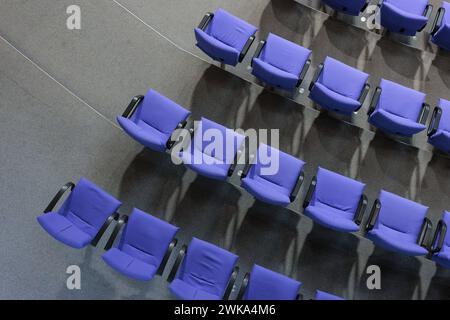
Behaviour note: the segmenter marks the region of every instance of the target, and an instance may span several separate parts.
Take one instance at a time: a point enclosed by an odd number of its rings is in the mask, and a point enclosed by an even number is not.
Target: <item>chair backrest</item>
[[[349,213],[355,213],[364,190],[365,184],[323,168],[319,167],[317,174],[317,182],[315,192],[312,201],[318,201],[322,203]]]
[[[143,261],[158,267],[164,257],[170,243],[174,238],[179,229],[179,228],[172,225],[136,208],[134,208],[129,218],[118,245],[118,248],[136,258]]]
[[[136,111],[132,119],[136,122],[140,120],[161,132],[165,134],[171,134],[180,122],[184,120],[189,116],[190,112],[176,103],[152,89],[149,89],[143,100]]]
[[[228,128],[217,123],[202,117],[198,127],[194,136],[193,146],[199,151],[227,164],[232,164],[235,156],[245,139],[244,136]]]
[[[384,2],[391,4],[399,9],[400,9],[406,12],[418,15],[423,15],[423,14],[428,3],[428,0],[413,0],[415,1],[409,0],[384,0]]]
[[[260,58],[264,61],[282,70],[297,76],[299,76],[307,60],[311,53],[311,50],[305,48],[297,44],[280,37],[274,34],[269,33],[264,47],[261,53]]]
[[[255,264],[251,272],[247,288],[243,298],[246,300],[292,300],[296,299],[299,290],[301,286],[301,283],[286,276]]]
[[[380,193],[379,199],[381,203],[381,208],[375,227],[376,228],[381,224],[394,230],[408,234],[415,237],[419,235],[423,222],[428,210],[428,207],[383,190]]]
[[[305,163],[301,160],[295,157],[270,146],[261,143],[258,148],[255,164],[252,167],[249,172],[249,176],[252,177],[256,175],[261,177],[275,184],[283,187],[291,191],[294,187]],[[268,162],[270,158],[270,164]]]
[[[220,8],[217,9],[211,22],[206,31],[212,36],[217,39],[226,44],[234,48],[240,52],[243,48],[249,37],[257,32],[257,28],[245,21],[239,18]]]
[[[450,27],[450,2],[443,1],[442,4],[442,8],[446,9],[445,10],[444,18],[443,19],[443,23]]]
[[[324,63],[324,67],[318,81],[330,89],[340,94],[353,99],[358,100],[365,85],[368,79],[369,75],[359,70],[349,66],[337,60],[327,56]]]
[[[190,285],[214,295],[222,296],[226,288],[234,267],[238,259],[236,255],[212,244],[193,237],[189,245],[187,252],[177,277]]]
[[[382,91],[379,102],[378,107],[395,115],[417,122],[422,109],[423,104],[425,101],[426,95],[423,93],[382,78],[380,85]]]
[[[440,119],[439,128],[437,129],[445,130],[449,132],[450,132],[450,101],[444,99],[440,99],[439,106],[442,110],[442,114]]]
[[[70,220],[78,227],[92,236],[95,236],[98,231],[110,215],[114,214],[121,204],[121,202],[84,177],[82,177],[76,185],[58,212],[65,216]]]
[[[344,299],[335,295],[333,295],[329,293],[323,291],[317,290],[316,291],[315,300],[344,300]]]

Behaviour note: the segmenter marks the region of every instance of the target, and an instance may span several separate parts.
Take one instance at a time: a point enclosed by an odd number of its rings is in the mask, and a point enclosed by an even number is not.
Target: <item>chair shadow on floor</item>
[[[426,299],[431,300],[439,300],[446,299],[446,300],[450,299],[450,284],[448,280],[450,277],[450,270],[440,266],[436,264],[437,267],[436,272],[431,280],[426,296]]]

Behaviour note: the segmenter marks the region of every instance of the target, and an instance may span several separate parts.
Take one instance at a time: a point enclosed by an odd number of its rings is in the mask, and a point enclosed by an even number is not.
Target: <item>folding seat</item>
[[[444,211],[442,218],[439,222],[434,235],[430,249],[430,253],[431,259],[440,265],[446,268],[450,268],[450,235],[447,231],[447,225],[450,225],[450,212]]]
[[[179,228],[172,225],[138,209],[134,208],[129,218],[125,214],[121,217],[105,247],[106,252],[102,256],[103,260],[111,267],[117,271],[127,276],[136,280],[147,281],[152,279],[156,273],[161,275],[172,252],[177,243],[175,236]],[[124,224],[126,224],[117,245],[112,248],[117,235]]]
[[[428,231],[433,227],[430,221],[426,216],[428,208],[422,205],[394,194],[382,190],[372,209],[366,228],[366,237],[372,241],[377,245],[389,250],[412,256],[419,256],[427,254],[426,244]]]
[[[431,33],[432,38],[431,39],[433,43],[446,50],[450,51],[450,3],[443,0],[442,5],[439,9],[435,19]]]
[[[305,48],[297,44],[282,38],[269,32],[267,39],[260,42],[251,63],[253,68],[252,74],[264,82],[269,85],[287,90],[292,90],[300,86],[307,72],[311,62],[309,58],[311,54],[311,50]]]
[[[382,79],[380,85],[375,91],[368,114],[370,123],[385,132],[403,136],[411,136],[420,132],[426,129],[425,124],[429,115],[430,106],[425,101],[425,94],[390,81]]]
[[[239,300],[296,300],[299,296],[299,290],[301,286],[301,283],[288,277],[255,264],[252,269],[251,273],[247,273],[245,276],[237,298]]]
[[[344,299],[335,295],[333,295],[329,293],[323,291],[317,290],[316,291],[315,300],[344,300]]]
[[[248,163],[241,174],[242,183],[242,187],[259,200],[276,205],[285,206],[294,201],[298,193],[304,178],[303,171],[304,162],[288,154],[265,144],[260,144],[254,163]]]
[[[305,214],[316,222],[324,226],[338,231],[347,232],[355,232],[359,231],[359,226],[362,220],[367,204],[367,198],[363,193],[366,184],[360,182],[319,167],[318,171],[311,184],[308,191],[303,205]]]
[[[445,152],[450,153],[450,101],[445,100],[441,98],[439,105],[434,109],[429,126],[427,134],[428,134],[428,142],[437,148]]]
[[[321,0],[321,1],[335,10],[342,12],[346,14],[354,16],[358,16],[361,12],[364,12],[370,2],[367,0],[350,0],[352,1],[346,0]]]
[[[363,104],[370,89],[370,85],[367,82],[369,75],[330,57],[327,57],[324,63],[320,64],[310,85],[310,98],[323,108],[347,115],[349,115],[359,110]]]
[[[189,146],[180,153],[180,157],[185,165],[199,174],[218,180],[224,180],[233,173],[239,155],[238,151],[242,147],[246,137],[234,131],[212,121],[202,117],[200,122],[194,133]]]
[[[416,33],[422,31],[425,27],[431,15],[433,8],[428,2],[428,0],[382,0],[380,5],[380,24],[387,29],[392,32],[403,34],[409,36],[415,36]]]
[[[200,49],[213,59],[222,63],[234,66],[239,62],[242,62],[250,47],[254,40],[257,28],[235,16],[220,8],[214,13],[207,13],[203,18],[198,27],[194,29],[197,45]]]
[[[198,239],[194,237],[191,241],[189,247],[183,246],[168,277],[169,287],[172,293],[180,299],[185,300],[215,300],[228,299],[235,282],[239,269],[236,265],[238,257],[232,253],[207,242]]]
[[[135,96],[126,109],[122,116],[117,116],[117,121],[127,134],[143,145],[153,150],[162,152],[172,147],[174,143],[171,139],[171,135],[176,128],[183,128],[186,124],[186,120],[190,114],[190,112],[151,88],[145,96]]]
[[[41,226],[52,236],[57,240],[71,247],[79,249],[85,247],[90,243],[95,246],[112,221],[118,219],[117,209],[121,206],[121,202],[87,179],[82,177],[76,185],[71,182],[64,185],[54,197],[42,215],[37,218]],[[67,190],[71,190],[70,194],[66,199],[58,210],[53,211],[55,206]]]

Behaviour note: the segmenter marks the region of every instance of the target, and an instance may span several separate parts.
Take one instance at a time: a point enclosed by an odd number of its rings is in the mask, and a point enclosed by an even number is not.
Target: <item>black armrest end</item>
[[[214,15],[213,13],[209,12],[207,12],[202,19],[198,26],[199,29],[203,31],[204,31],[212,19]]]
[[[378,104],[381,96],[382,90],[380,87],[377,87],[371,101],[369,109],[367,115],[370,116],[371,116],[374,111],[375,111],[376,107]]]
[[[362,194],[354,217],[354,222],[359,226],[361,223],[367,207],[368,201],[367,196],[364,194]]]
[[[438,224],[431,243],[430,248],[430,252],[431,254],[435,254],[439,252],[442,249],[446,235],[447,231],[447,227],[446,223],[442,220],[440,220]],[[437,245],[436,244],[437,241]]]
[[[167,280],[170,284],[174,279],[177,273],[181,263],[185,256],[188,248],[186,245],[183,245],[180,250],[178,254],[177,258],[167,279]]]
[[[71,182],[69,182],[62,186],[61,188],[53,198],[45,209],[43,213],[47,213],[53,210],[56,205],[63,195],[67,190],[73,190],[73,189],[75,186],[75,184]]]
[[[255,38],[255,36],[250,36],[243,48],[239,56],[238,62],[242,62],[246,55]]]
[[[365,227],[365,230],[366,232],[372,230],[378,218],[379,213],[381,209],[381,203],[379,199],[377,199],[374,204],[371,210],[369,218]]]
[[[168,248],[158,269],[157,272],[158,275],[162,275],[166,266],[167,263],[174,249],[177,244],[178,240],[175,238],[174,238],[169,245]]]
[[[432,224],[430,220],[428,218],[424,218],[424,222],[423,222],[421,230],[417,243],[421,246],[427,248],[428,248],[428,235],[432,228]]]
[[[421,124],[425,125],[427,121],[429,115],[430,109],[430,105],[426,103],[424,103],[422,107],[422,108],[418,121]]]
[[[296,85],[296,88],[299,88],[305,78],[306,75],[309,69],[311,64],[311,60],[309,59],[308,59],[303,67],[301,73],[300,71],[299,79]]]
[[[317,178],[315,177],[313,177],[313,178],[308,189],[305,199],[303,203],[303,209],[306,209],[309,205],[313,195],[314,194],[317,182]]]
[[[232,292],[237,276],[239,272],[239,267],[237,266],[235,266],[232,273],[226,289],[223,296],[223,300],[229,300],[231,292]]]
[[[301,171],[298,177],[295,185],[290,195],[290,201],[293,202],[294,202],[297,197],[304,180],[304,173],[305,172]]]
[[[119,215],[117,212],[109,216],[96,235],[90,244],[95,247],[98,243],[101,238],[111,223],[115,220],[117,221],[119,219]]]
[[[427,132],[428,137],[430,137],[434,135],[437,131],[439,127],[440,121],[442,114],[442,109],[439,107],[435,107],[435,108],[433,111],[429,125]]]
[[[361,108],[364,103],[369,92],[370,88],[370,84],[366,83],[364,87],[358,100],[361,105]]]
[[[127,118],[131,118],[137,108],[137,107],[144,98],[144,96],[142,95],[136,95],[138,96],[134,96],[129,104],[122,115],[122,117]]]
[[[250,273],[246,273],[244,277],[238,294],[236,300],[242,300],[248,286],[249,279],[250,277]]]
[[[322,71],[324,67],[324,65],[322,62],[318,67],[314,76],[309,86],[309,90],[310,92],[313,88],[315,84],[319,78]]]
[[[261,40],[259,43],[257,48],[252,58],[251,62],[251,66],[253,66],[253,61],[254,59],[259,57],[266,43],[266,41],[265,40]]]
[[[113,245],[117,236],[120,231],[122,227],[122,226],[126,224],[128,220],[128,216],[126,215],[122,215],[119,219],[113,231],[104,248],[104,250],[110,250]]]

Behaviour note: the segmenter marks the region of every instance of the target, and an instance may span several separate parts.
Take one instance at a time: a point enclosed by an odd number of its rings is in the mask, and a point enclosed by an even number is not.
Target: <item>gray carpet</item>
[[[58,243],[45,233],[35,220],[61,185],[84,175],[124,202],[123,213],[135,206],[179,226],[181,243],[187,243],[193,235],[226,248],[240,255],[240,266],[245,273],[256,263],[301,280],[306,299],[318,288],[351,299],[447,299],[450,295],[449,272],[422,258],[410,258],[376,248],[365,239],[324,229],[289,210],[260,203],[232,184],[217,182],[198,176],[183,167],[173,165],[167,155],[144,149],[124,134],[115,123],[115,117],[122,112],[133,95],[143,94],[150,86],[191,110],[195,118],[204,116],[233,128],[280,128],[280,148],[306,161],[306,181],[310,181],[319,165],[366,182],[370,203],[382,188],[430,206],[429,217],[436,223],[450,202],[449,159],[432,151],[420,137],[409,146],[377,133],[359,121],[351,125],[280,94],[265,89],[250,76],[245,63],[235,69],[221,70],[194,46],[193,27],[197,25],[204,13],[220,6],[258,26],[261,39],[270,31],[309,47],[314,51],[313,66],[329,55],[371,73],[373,85],[382,77],[428,92],[432,105],[440,97],[449,99],[450,77],[450,56],[441,52],[422,52],[384,38],[373,40],[372,35],[289,0],[215,0],[118,0],[78,1],[82,11],[82,30],[67,31],[65,9],[72,1],[0,1],[0,136],[0,194],[1,230],[0,298],[67,299],[172,298],[164,278],[158,277],[147,283],[139,283],[128,279],[107,267],[100,258],[106,236],[97,247],[78,251]],[[369,291],[366,286],[366,266],[378,264],[382,271],[382,291]],[[82,272],[82,290],[66,290],[66,267],[72,264],[80,265]]]

